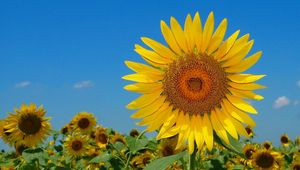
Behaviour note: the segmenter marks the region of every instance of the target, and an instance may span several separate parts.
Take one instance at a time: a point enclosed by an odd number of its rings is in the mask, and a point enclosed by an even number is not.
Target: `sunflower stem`
[[[189,170],[196,170],[196,148],[193,153],[189,155]]]

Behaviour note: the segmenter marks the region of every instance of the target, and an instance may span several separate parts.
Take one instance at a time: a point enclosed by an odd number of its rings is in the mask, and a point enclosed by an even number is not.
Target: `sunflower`
[[[147,152],[138,155],[133,158],[130,163],[133,168],[136,169],[144,169],[148,163],[149,163],[152,158],[154,158],[154,155],[148,151],[145,151]]]
[[[174,155],[182,151],[185,148],[176,148],[176,144],[178,139],[178,135],[168,138],[162,139],[158,146],[158,151],[160,156],[163,157]]]
[[[135,137],[139,136],[139,131],[136,129],[132,129],[130,132],[130,136]]]
[[[95,138],[94,138],[96,143],[101,149],[106,148],[107,145],[109,141],[109,138],[106,132],[106,129],[102,127],[97,127],[97,129],[95,131]]]
[[[195,143],[199,149],[205,144],[210,151],[213,147],[213,136],[214,132],[229,145],[228,134],[238,140],[239,135],[248,136],[243,124],[249,124],[252,128],[256,124],[247,113],[257,114],[256,109],[243,99],[263,100],[262,96],[251,91],[265,87],[254,82],[264,77],[266,75],[254,75],[241,73],[256,63],[263,53],[260,51],[245,59],[253,45],[254,41],[249,39],[249,33],[238,38],[239,30],[223,41],[227,26],[227,19],[223,20],[214,32],[214,16],[213,12],[210,13],[203,28],[198,11],[193,18],[189,15],[186,18],[183,30],[175,18],[171,17],[170,23],[171,27],[161,20],[161,31],[168,45],[166,46],[149,38],[142,37],[142,41],[152,49],[147,49],[139,45],[135,45],[135,50],[149,65],[139,63],[125,60],[125,64],[136,73],[124,76],[123,79],[137,82],[123,87],[127,90],[144,94],[127,105],[128,109],[139,110],[131,116],[134,118],[143,118],[139,125],[147,126],[147,132],[159,130],[158,139],[179,135],[177,147],[181,147],[187,140],[190,154],[194,151]]]
[[[257,151],[253,154],[253,158],[252,163],[255,168],[255,169],[260,170],[270,170],[279,169],[281,165],[281,159],[278,153],[276,152],[271,152],[270,150],[262,149]]]
[[[254,136],[254,132],[252,127],[248,126],[245,127],[247,133],[250,138],[253,138]]]
[[[246,158],[248,159],[252,159],[252,157],[256,150],[257,150],[255,146],[251,144],[246,144],[243,149],[243,152]]]
[[[268,149],[272,149],[272,143],[269,141],[265,141],[262,145],[265,149],[270,150]]]
[[[49,122],[50,118],[46,118],[44,117],[46,112],[42,105],[38,109],[35,104],[26,105],[24,104],[22,105],[21,105],[20,109],[15,109],[15,113],[10,113],[6,120],[7,124],[5,127],[6,129],[5,133],[10,133],[10,138],[12,143],[23,141],[29,147],[38,145],[40,143],[50,134],[51,126]]]
[[[287,134],[283,134],[280,138],[281,144],[286,147],[289,146],[290,142],[290,140]]]
[[[89,133],[96,125],[96,119],[92,113],[84,112],[79,112],[73,119],[71,122],[71,123],[75,130],[77,130],[82,133],[85,134]]]
[[[68,155],[72,157],[78,157],[85,156],[87,154],[89,147],[87,139],[87,136],[84,136],[77,133],[75,133],[73,134],[68,136],[65,141],[64,144],[64,146]]]
[[[12,146],[13,146],[14,142],[12,142],[10,138],[11,134],[10,132],[7,132],[8,129],[4,127],[7,125],[7,121],[3,120],[0,120],[0,136],[4,142]]]
[[[116,133],[111,137],[111,141],[114,145],[116,142],[120,142],[124,144],[125,146],[126,142],[124,138],[121,134],[117,133]]]
[[[300,170],[300,161],[299,160],[297,161],[293,161],[292,165],[291,166],[291,170]]]

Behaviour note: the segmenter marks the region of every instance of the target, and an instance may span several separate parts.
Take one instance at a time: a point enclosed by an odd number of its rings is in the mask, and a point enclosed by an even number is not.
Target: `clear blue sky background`
[[[181,24],[188,13],[194,14],[197,10],[201,13],[202,19],[205,19],[210,11],[214,11],[218,24],[225,16],[229,21],[227,36],[239,28],[243,34],[250,33],[255,42],[252,52],[259,50],[264,50],[263,58],[249,71],[268,75],[260,83],[269,87],[258,92],[266,97],[262,102],[252,102],[260,113],[251,117],[257,121],[256,133],[257,133],[256,141],[270,140],[278,144],[279,136],[283,133],[287,133],[293,138],[300,134],[299,124],[300,118],[300,86],[296,85],[300,78],[300,21],[300,1],[262,1],[258,0],[248,1],[219,1],[215,0],[181,1],[165,1],[155,0],[139,1],[135,0],[129,1],[80,1],[74,0],[64,1],[60,0],[30,1],[20,0],[16,1],[0,1],[0,118],[4,118],[6,114],[22,104],[32,102],[43,105],[47,110],[47,116],[52,117],[53,128],[58,129],[72,118],[78,111],[88,111],[95,114],[99,123],[124,133],[135,127],[136,120],[130,118],[131,111],[124,106],[138,95],[127,92],[122,87],[128,83],[120,78],[131,71],[124,66],[124,60],[142,61],[133,50],[135,43],[141,43],[140,37],[145,35],[164,43],[160,30],[160,20],[168,21],[171,16],[177,17]],[[281,100],[281,105],[288,104],[280,108],[274,108],[274,103],[280,96],[286,96],[288,100]],[[84,84],[80,86],[81,81],[89,81]],[[75,89],[74,85],[79,82],[76,87],[83,87]],[[0,144],[0,148],[5,148],[4,144]]]

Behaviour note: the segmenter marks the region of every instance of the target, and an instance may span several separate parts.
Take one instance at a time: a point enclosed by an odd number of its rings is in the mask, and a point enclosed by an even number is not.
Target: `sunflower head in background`
[[[101,127],[97,127],[95,131],[95,137],[94,139],[96,143],[101,149],[106,148],[106,145],[107,147],[109,141],[109,137],[105,128]]]
[[[253,154],[254,154],[257,149],[254,145],[250,144],[246,144],[243,148],[243,152],[246,158],[248,159],[252,159]]]
[[[4,126],[5,130],[5,133],[10,133],[10,143],[21,142],[21,141],[30,147],[35,146],[39,144],[44,141],[46,137],[50,134],[51,126],[49,122],[50,118],[46,118],[45,115],[46,112],[42,105],[38,108],[35,104],[26,105],[25,104],[21,105],[20,109],[15,109],[15,113],[10,113],[10,114],[6,119],[6,126]]]
[[[242,73],[256,63],[262,55],[261,51],[255,53],[247,57],[255,41],[249,39],[249,33],[239,37],[240,30],[235,32],[226,39],[224,39],[227,27],[227,19],[223,19],[219,25],[215,28],[214,15],[211,11],[203,27],[198,11],[193,18],[189,15],[187,15],[183,28],[175,18],[171,17],[170,22],[170,27],[163,21],[161,21],[161,32],[167,44],[167,46],[146,37],[142,37],[142,41],[149,47],[147,48],[135,44],[135,51],[149,64],[144,64],[130,61],[126,61],[125,64],[136,73],[124,76],[123,79],[132,81],[136,83],[125,86],[126,90],[143,94],[127,105],[127,108],[138,111],[132,115],[132,118],[143,118],[139,124],[147,127],[147,131],[151,132],[157,130],[159,131],[157,139],[167,138],[173,136],[178,135],[177,149],[188,143],[188,147],[189,153],[193,153],[195,146],[200,149],[205,145],[210,151],[213,147],[214,139],[214,132],[224,141],[229,144],[228,134],[237,140],[241,134],[246,137],[249,136],[243,124],[249,125],[252,127],[256,125],[254,120],[246,113],[257,114],[256,109],[244,99],[262,100],[263,97],[253,92],[253,90],[264,88],[264,86],[254,83],[266,75],[255,75]]]
[[[64,147],[68,155],[72,157],[79,157],[86,156],[88,153],[89,148],[88,137],[80,134],[78,133],[73,133],[73,134],[68,136],[65,141],[64,143]]]
[[[13,140],[12,142],[10,138],[11,134],[10,132],[6,132],[6,130],[8,130],[5,126],[7,125],[7,121],[6,123],[5,119],[1,120],[0,121],[0,139],[4,140],[3,141],[11,146],[15,145],[14,144]]]
[[[71,122],[71,125],[74,129],[83,134],[87,134],[87,133],[91,132],[96,125],[96,119],[92,113],[84,112],[79,112],[73,119]]]
[[[290,143],[290,139],[288,135],[287,134],[283,134],[280,138],[280,140],[281,144],[285,147],[288,147]]]
[[[280,169],[282,166],[282,158],[280,154],[276,152],[269,150],[264,149],[260,149],[253,154],[253,158],[252,163],[255,169],[262,170],[269,170]]]

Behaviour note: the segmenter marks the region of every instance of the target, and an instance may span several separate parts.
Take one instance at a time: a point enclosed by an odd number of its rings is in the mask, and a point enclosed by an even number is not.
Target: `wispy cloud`
[[[284,107],[290,104],[290,100],[285,96],[280,96],[282,97],[278,97],[275,101],[273,105],[274,108],[277,109]]]
[[[74,84],[73,86],[75,89],[90,88],[94,86],[94,83],[93,82],[89,80],[84,80],[86,81],[81,81]]]
[[[14,86],[17,88],[23,88],[27,87],[32,83],[29,81],[23,81],[18,83]]]

